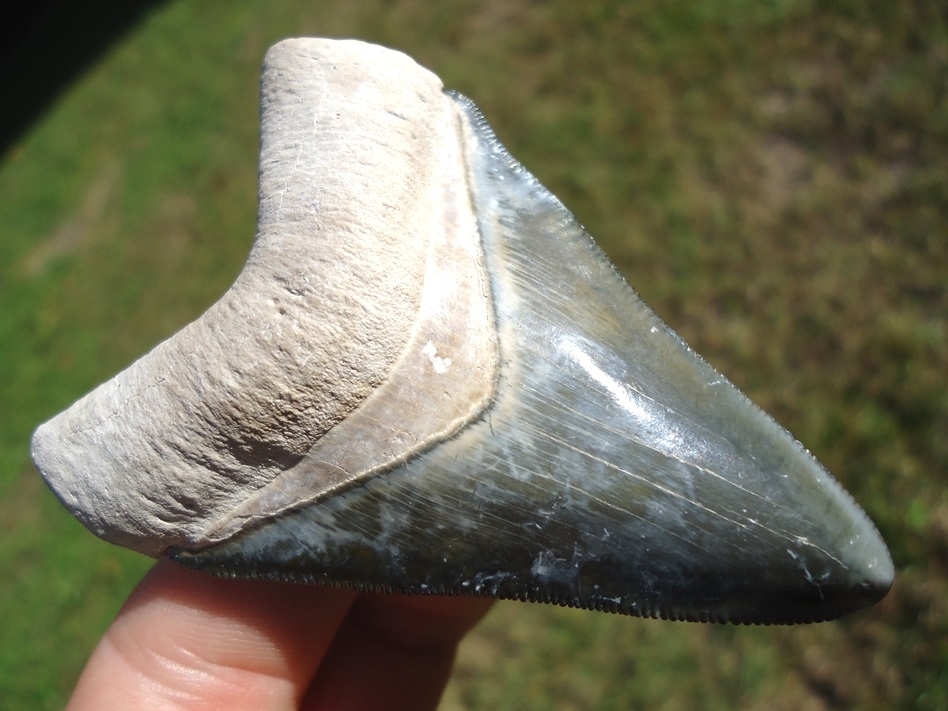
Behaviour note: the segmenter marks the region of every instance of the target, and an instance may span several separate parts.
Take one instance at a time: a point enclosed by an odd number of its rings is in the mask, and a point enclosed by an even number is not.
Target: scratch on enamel
[[[802,555],[798,555],[788,548],[787,552],[793,560],[799,564],[804,574],[804,577],[808,582],[816,587],[821,600],[824,599],[824,595],[822,583],[829,579],[829,572],[824,572],[819,579],[811,573]],[[806,539],[802,537],[797,537],[797,541],[806,542]]]
[[[437,349],[430,339],[422,350],[422,354],[428,357],[436,374],[444,374],[452,364],[451,358],[445,358],[438,356]]]

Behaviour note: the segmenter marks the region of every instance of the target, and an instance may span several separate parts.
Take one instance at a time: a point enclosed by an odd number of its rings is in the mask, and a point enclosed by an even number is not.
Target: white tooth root
[[[230,290],[206,314],[39,429],[33,441],[33,459],[63,503],[99,536],[154,556],[172,545],[201,545],[229,536],[244,525],[404,458],[451,433],[486,405],[493,387],[495,364],[492,317],[472,210],[459,156],[459,112],[437,78],[402,54],[358,42],[287,40],[268,51],[263,72],[259,219],[256,240],[246,265]],[[302,474],[295,466],[309,454],[314,463]]]

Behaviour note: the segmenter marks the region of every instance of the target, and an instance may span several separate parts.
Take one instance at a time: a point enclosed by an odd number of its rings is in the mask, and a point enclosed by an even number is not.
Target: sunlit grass
[[[948,486],[948,414],[945,359],[948,324],[948,21],[938,4],[719,0],[712,2],[407,2],[168,3],[123,39],[61,98],[0,164],[0,514],[5,527],[0,552],[0,709],[59,709],[86,655],[148,562],[95,540],[64,513],[28,464],[27,443],[32,428],[199,314],[236,276],[254,235],[259,64],[266,47],[285,35],[355,36],[404,50],[476,101],[513,153],[573,209],[649,303],[695,347],[813,450],[878,522],[901,569],[895,590],[880,607],[841,623],[790,629],[725,628],[638,620],[538,606],[501,603],[462,651],[445,708],[923,708],[948,708]]]

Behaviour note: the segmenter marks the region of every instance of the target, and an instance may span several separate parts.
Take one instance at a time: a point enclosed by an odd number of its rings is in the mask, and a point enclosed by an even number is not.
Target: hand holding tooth
[[[885,545],[864,513],[805,449],[695,354],[642,303],[565,208],[508,154],[468,99],[444,93],[438,79],[401,54],[362,43],[299,39],[282,42],[268,52],[263,77],[259,225],[249,261],[231,289],[198,320],[36,431],[32,448],[36,465],[65,505],[95,533],[115,543],[224,575],[277,578],[365,589],[530,599],[647,616],[741,622],[797,622],[830,619],[876,601],[888,590],[894,570]]]

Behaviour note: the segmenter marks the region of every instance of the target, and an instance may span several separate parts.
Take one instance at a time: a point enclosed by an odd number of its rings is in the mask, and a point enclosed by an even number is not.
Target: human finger
[[[355,598],[351,591],[275,582],[221,579],[186,569],[166,560],[159,561],[131,596],[87,663],[67,711],[126,709],[191,711],[225,708],[234,711],[267,709],[274,711],[295,710]]]
[[[436,707],[449,676],[459,641],[485,614],[492,601],[484,598],[468,597],[437,597],[375,594],[362,594],[349,612],[312,683],[303,705],[305,710],[327,709],[353,711],[357,709],[379,709],[422,711]]]

